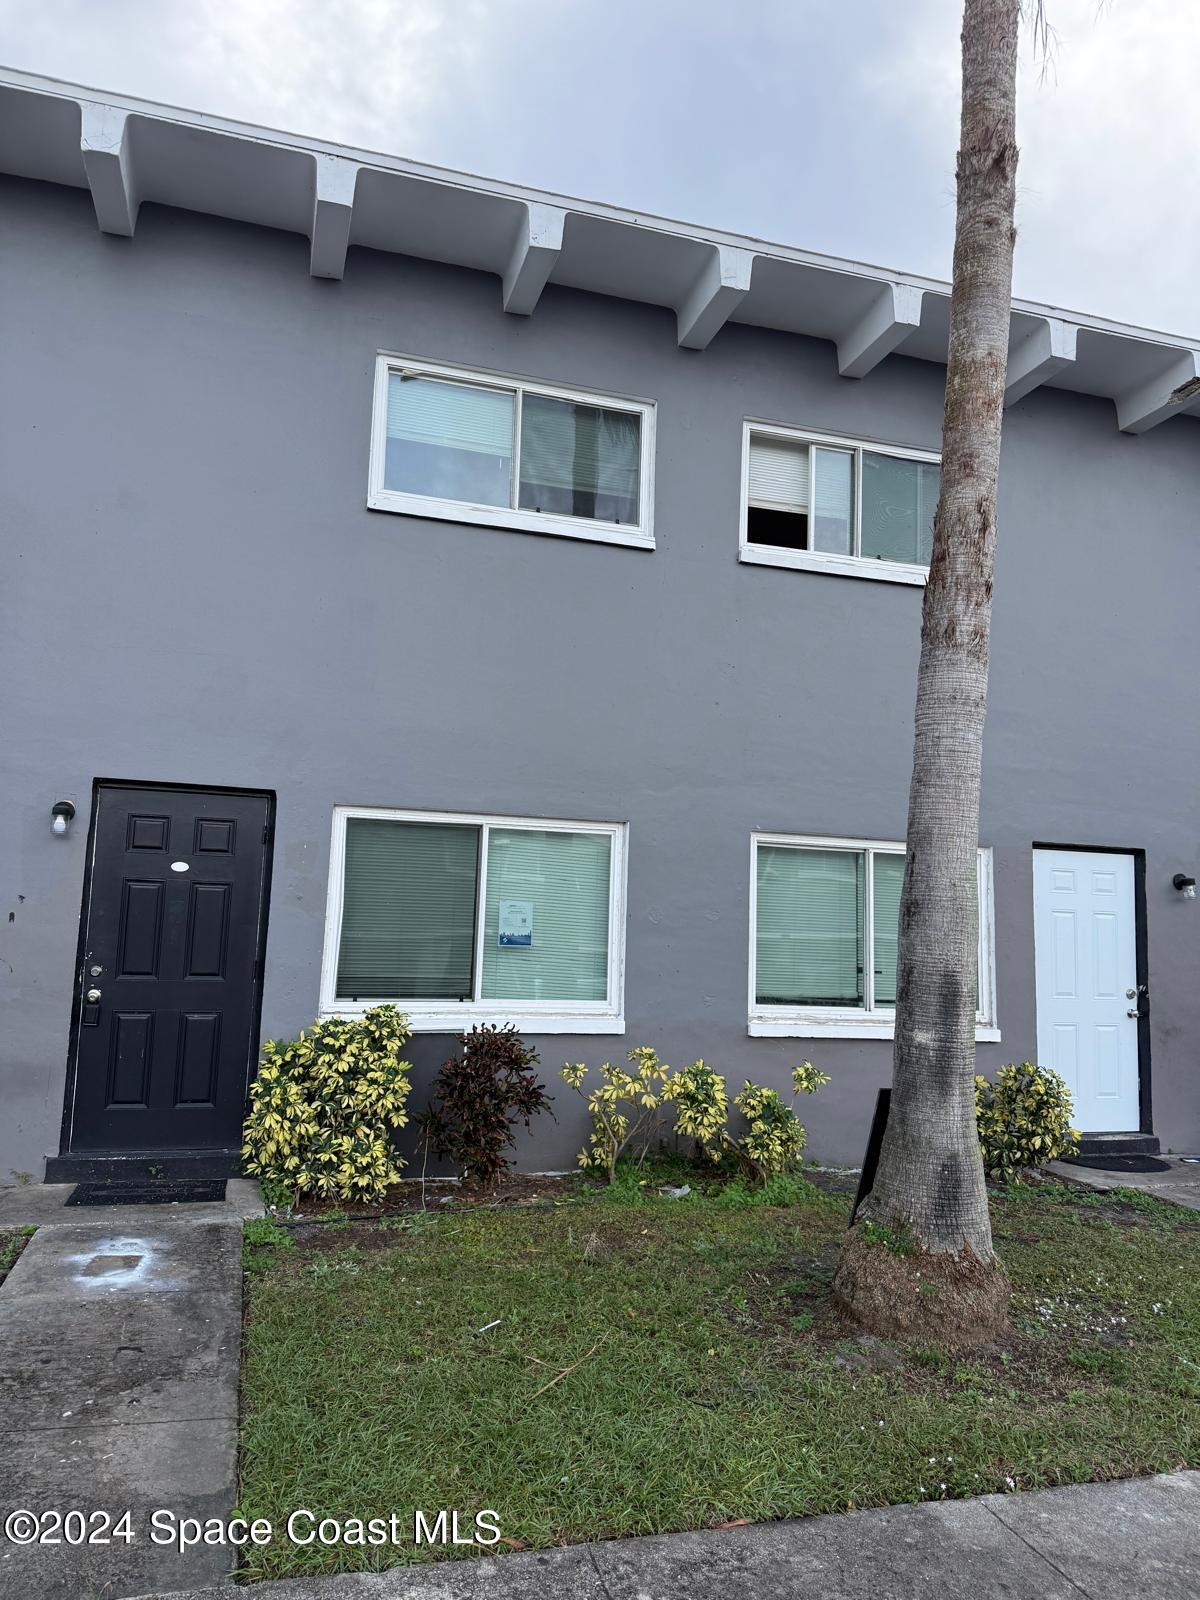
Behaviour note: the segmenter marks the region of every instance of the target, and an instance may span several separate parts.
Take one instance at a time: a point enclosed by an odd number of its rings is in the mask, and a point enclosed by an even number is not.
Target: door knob
[[[90,988],[86,994],[86,998],[89,1003],[97,1003],[101,998],[101,991],[97,988]]]
[[[1127,1009],[1127,1017],[1136,1019],[1140,1017],[1140,1012],[1135,1008]]]

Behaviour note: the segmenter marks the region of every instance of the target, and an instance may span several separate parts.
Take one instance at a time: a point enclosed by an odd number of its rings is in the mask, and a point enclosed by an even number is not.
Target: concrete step
[[[138,1183],[161,1179],[226,1179],[241,1176],[240,1149],[219,1149],[200,1152],[163,1151],[70,1153],[47,1158],[45,1180],[47,1184],[89,1182]]]
[[[1160,1153],[1160,1141],[1156,1135],[1134,1132],[1124,1133],[1082,1133],[1080,1139],[1080,1154],[1084,1156],[1140,1154],[1154,1156]]]

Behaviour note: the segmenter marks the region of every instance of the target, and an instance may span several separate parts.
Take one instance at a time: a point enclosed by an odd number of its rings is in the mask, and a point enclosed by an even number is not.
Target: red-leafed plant
[[[420,1120],[436,1155],[455,1161],[466,1178],[485,1188],[493,1188],[509,1166],[504,1150],[514,1145],[518,1120],[528,1128],[533,1117],[550,1108],[551,1101],[533,1069],[539,1058],[537,1052],[527,1047],[511,1025],[501,1028],[484,1025],[459,1036],[463,1052],[445,1061],[434,1081],[431,1104]]]

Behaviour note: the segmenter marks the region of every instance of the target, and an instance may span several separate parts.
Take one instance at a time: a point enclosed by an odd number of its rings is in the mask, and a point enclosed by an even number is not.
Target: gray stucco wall
[[[547,1070],[653,1042],[675,1064],[702,1055],[729,1076],[781,1083],[793,1062],[814,1055],[834,1083],[803,1108],[815,1157],[859,1159],[877,1087],[890,1077],[888,1043],[749,1039],[745,1028],[749,842],[752,829],[882,838],[903,836],[921,590],[737,563],[740,425],[748,415],[932,449],[939,445],[942,369],[893,357],[862,383],[838,379],[831,345],[730,325],[702,355],[677,349],[671,312],[550,288],[532,319],[505,318],[491,277],[355,250],[342,284],[309,278],[306,240],[147,206],[133,242],[99,235],[87,193],[7,180],[0,183],[0,494],[3,498],[1,980],[4,998],[0,1183],[57,1152],[91,783],[97,777],[274,789],[279,802],[263,1013],[266,1034],[294,1032],[316,1012],[332,807],[340,802],[629,821],[626,1037],[536,1040]],[[1199,1146],[1200,906],[1180,902],[1170,875],[1197,867],[1200,467],[1195,424],[1175,420],[1138,439],[1117,434],[1110,403],[1040,389],[1007,417],[982,839],[994,848],[1000,1045],[980,1047],[983,1068],[1035,1054],[1031,841],[1146,849],[1156,1132],[1175,1149]],[[374,514],[365,509],[372,373],[379,348],[657,400],[656,553]],[[560,1084],[558,1117],[520,1157],[530,1167],[571,1164],[582,1120]],[[49,806],[66,795],[81,811],[66,840],[50,836]],[[415,1038],[418,1094],[448,1040]],[[528,669],[497,668],[514,631],[528,641]]]

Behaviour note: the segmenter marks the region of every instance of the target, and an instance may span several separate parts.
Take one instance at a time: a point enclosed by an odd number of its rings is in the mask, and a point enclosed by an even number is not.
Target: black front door
[[[68,1150],[125,1152],[231,1149],[239,1145],[245,1092],[256,1049],[257,1002],[263,943],[271,802],[266,794],[102,785],[97,790],[92,862],[85,896],[74,1082],[68,1086]]]

